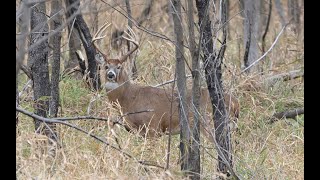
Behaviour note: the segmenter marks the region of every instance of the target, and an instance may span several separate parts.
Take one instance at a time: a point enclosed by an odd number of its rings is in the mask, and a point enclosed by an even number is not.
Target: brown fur
[[[147,110],[154,110],[151,112],[146,112],[128,115],[125,119],[125,126],[128,131],[141,129],[141,135],[146,135],[152,137],[160,135],[167,132],[169,129],[170,116],[171,98],[171,90],[162,88],[133,84],[129,81],[128,76],[121,66],[121,68],[118,72],[116,80],[121,86],[113,90],[107,89],[107,93],[108,99],[112,102],[118,101],[122,108],[122,113],[129,113]],[[172,134],[176,134],[180,132],[178,110],[179,102],[177,98],[176,92],[175,92],[172,103],[172,117],[171,122]],[[204,119],[208,122],[207,112],[212,113],[210,98],[207,89],[202,89],[201,94],[200,106]],[[225,93],[225,101],[227,108],[230,107],[230,114],[235,117],[238,117],[239,113],[239,104],[235,98]],[[103,66],[104,67],[108,66],[109,69],[119,67],[120,61],[112,59],[114,60],[107,60]],[[104,85],[107,81],[105,68],[101,68],[102,69],[101,76],[102,82]],[[188,89],[187,98],[188,102],[191,102],[191,91]],[[192,115],[191,110],[189,107],[189,120],[191,123]],[[230,101],[232,106],[228,106]],[[148,133],[145,131],[148,129]]]

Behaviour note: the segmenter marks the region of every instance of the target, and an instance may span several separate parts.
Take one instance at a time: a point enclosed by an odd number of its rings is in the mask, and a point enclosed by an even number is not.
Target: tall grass
[[[239,49],[237,37],[232,36],[232,40],[228,45],[224,62],[226,66],[223,74],[225,90],[235,95],[239,100],[241,106],[240,115],[238,122],[239,132],[232,135],[235,172],[243,179],[304,179],[304,116],[299,116],[295,119],[285,119],[269,124],[269,119],[273,113],[303,106],[304,102],[304,80],[298,79],[284,82],[280,81],[270,87],[264,85],[264,77],[283,72],[287,72],[294,69],[303,68],[303,44],[296,40],[294,35],[288,30],[268,56],[264,64],[267,70],[263,76],[257,75],[239,75],[242,55],[238,56]],[[58,133],[63,148],[58,149],[54,158],[48,155],[47,150],[48,142],[46,137],[34,133],[33,119],[20,113],[16,139],[16,169],[17,179],[183,179],[179,163],[179,136],[174,136],[171,145],[170,168],[166,171],[156,167],[140,165],[136,160],[147,160],[165,167],[168,136],[163,136],[156,139],[147,139],[126,131],[123,127],[118,126],[115,128],[118,144],[111,133],[107,122],[92,120],[74,121],[70,122],[82,128],[91,133],[102,137],[115,146],[121,145],[122,150],[130,154],[135,158],[128,158],[119,152],[74,129],[58,124]],[[174,57],[174,46],[166,41],[157,39],[139,31],[140,45],[137,57],[138,77],[134,83],[155,85],[174,78],[175,66]],[[92,92],[86,88],[83,81],[68,76],[60,81],[60,107],[58,116],[69,117],[87,115],[89,110],[90,115],[114,118],[119,114],[119,110],[115,108],[108,102],[105,92]],[[216,173],[217,155],[213,145],[201,137],[201,162],[202,166],[201,175],[202,179],[214,179],[218,174]],[[154,11],[154,20],[147,25],[171,36],[171,31],[166,31],[169,27],[167,17],[161,17]],[[20,106],[32,112],[32,90],[22,93]],[[271,44],[279,29],[277,21],[273,21],[266,47]],[[19,90],[21,90],[28,79],[21,73],[19,79]],[[232,20],[232,26],[231,33],[235,34],[235,27],[240,24],[240,20]],[[108,14],[100,18],[107,18],[111,15]],[[156,9],[162,7],[158,3]],[[187,55],[189,64],[191,58]],[[93,103],[89,103],[94,99],[96,99]],[[156,22],[161,22],[158,26]],[[164,27],[163,23],[167,23]]]

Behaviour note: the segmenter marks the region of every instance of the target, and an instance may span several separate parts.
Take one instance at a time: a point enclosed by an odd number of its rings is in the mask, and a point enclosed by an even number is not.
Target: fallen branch
[[[55,123],[62,124],[75,129],[94,138],[96,140],[103,143],[108,146],[109,146],[115,150],[119,151],[121,153],[129,158],[133,159],[137,162],[142,165],[158,167],[159,168],[163,169],[165,168],[155,163],[151,163],[150,161],[140,160],[138,160],[134,157],[128,153],[112,145],[108,142],[100,137],[97,136],[84,130],[83,129],[76,126],[67,122],[60,120],[47,118],[39,116],[33,113],[18,107],[16,107],[16,111],[20,112],[30,117],[37,119],[46,123]]]
[[[273,86],[277,81],[286,81],[302,77],[304,77],[304,72],[300,70],[295,70],[285,73],[278,74],[270,77],[266,79],[267,83],[269,86]]]
[[[294,119],[299,115],[304,114],[304,108],[295,108],[297,109],[289,110],[285,111],[276,113],[272,116],[269,123],[272,123],[284,118],[290,118]]]

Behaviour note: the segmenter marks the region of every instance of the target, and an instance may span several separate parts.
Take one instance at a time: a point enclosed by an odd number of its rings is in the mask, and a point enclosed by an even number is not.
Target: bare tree
[[[20,6],[18,10],[17,17],[18,20],[20,25],[19,27],[20,29],[20,36],[18,36],[17,46],[16,61],[16,76],[17,76],[23,61],[25,59],[25,55],[27,51],[26,48],[27,42],[27,38],[26,38],[29,31],[30,25],[30,5],[28,1],[26,0],[27,1],[22,1],[20,2]]]
[[[295,33],[299,35],[300,33],[300,10],[298,0],[288,0],[288,13],[289,19],[292,19],[293,21],[294,26],[293,29]]]
[[[132,28],[132,19],[131,21],[132,17],[131,8],[129,0],[125,0],[126,7],[128,16],[128,25],[131,30]],[[137,72],[138,74],[136,64],[135,60],[132,60],[132,55],[128,55],[130,56],[128,57],[131,63],[132,67],[131,69],[132,73],[132,77],[133,79],[137,78],[138,75],[137,76]],[[131,42],[127,41],[127,49],[129,53],[130,50],[130,43]],[[130,34],[130,32],[128,29],[127,33]]]
[[[194,30],[194,15],[193,17],[194,9],[193,0],[187,0],[187,8],[189,36],[189,49],[191,54],[192,60],[192,74],[193,78],[192,97],[192,109],[194,120],[191,137],[190,136],[191,142],[189,161],[189,165],[191,173],[191,179],[198,180],[200,179],[200,116],[198,112],[200,111],[200,74],[199,52],[196,46]]]
[[[269,29],[270,22],[272,11],[272,0],[269,0],[268,6],[269,8],[268,15],[266,21],[265,29],[263,34],[262,37],[262,54],[266,53],[265,52],[265,46],[266,44],[265,39]],[[264,63],[266,61],[263,61],[263,65]],[[262,67],[261,70],[263,71]]]
[[[258,57],[259,55],[259,51],[258,44],[260,37],[259,29],[260,21],[260,1],[252,0],[242,0],[244,5],[244,13],[245,17],[244,22],[244,38],[245,50],[244,63],[245,67],[247,67],[253,63]],[[259,66],[252,66],[254,67],[248,69],[247,72],[253,71],[257,71],[258,67]]]
[[[189,127],[188,116],[187,118],[188,111],[186,95],[186,85],[185,62],[184,58],[183,39],[183,34],[181,14],[181,0],[172,0],[173,13],[174,31],[176,38],[176,42],[177,42],[175,51],[176,55],[176,67],[177,79],[177,83],[179,102],[179,108],[180,130],[180,141],[181,163],[181,171],[188,171],[189,169],[188,165],[189,153],[190,134]]]
[[[221,24],[223,32],[223,36],[222,44],[219,50],[214,51],[213,46],[212,34],[211,21],[209,18],[209,0],[197,0],[196,5],[198,12],[200,30],[201,44],[201,49],[204,55],[203,61],[205,65],[205,75],[208,89],[213,109],[214,126],[215,128],[211,130],[212,134],[215,134],[215,139],[217,143],[216,147],[218,154],[218,171],[225,173],[233,172],[232,167],[233,167],[232,158],[231,151],[232,153],[230,131],[227,125],[229,121],[229,117],[225,105],[223,96],[222,79],[222,71],[221,66],[224,54],[226,47],[226,40],[227,32],[225,26],[227,21],[226,4],[225,0],[220,0],[221,8],[220,6],[221,18]]]
[[[86,73],[89,75],[85,77],[88,79],[86,79],[89,85],[92,89],[97,90],[100,88],[100,79],[98,75],[97,66],[95,59],[96,52],[93,46],[92,41],[92,37],[90,33],[89,29],[86,23],[83,18],[79,8],[80,6],[80,1],[78,0],[68,0],[68,2],[66,2],[67,8],[69,11],[70,16],[74,14],[76,14],[75,18],[75,22],[74,25],[77,30],[79,34],[79,36],[84,47],[86,53],[87,61]]]
[[[48,27],[46,13],[46,7],[45,2],[41,2],[32,7],[31,12],[31,26],[32,32],[30,38],[30,46],[36,44],[37,46],[29,51],[29,59],[28,59],[32,73],[33,81],[34,102],[35,114],[43,117],[47,117],[49,108],[50,88],[49,74],[48,63],[48,54],[49,50],[48,43],[48,39],[40,43],[37,42],[40,38],[48,36]],[[46,134],[51,140],[56,140],[56,135],[53,131],[55,125],[49,122],[48,125],[43,125],[40,120],[34,119],[36,131],[42,133]]]
[[[49,116],[52,117],[57,117],[59,102],[59,87],[60,67],[60,57],[61,51],[60,53],[61,41],[61,32],[57,33],[51,37],[52,41],[53,52],[52,55],[52,59],[51,90],[51,96],[49,110]],[[61,26],[61,14],[59,13],[62,9],[61,8],[61,2],[58,0],[52,0],[51,3],[51,17],[53,17],[51,23],[52,21],[51,27],[54,32],[57,28]]]
[[[146,4],[144,9],[141,14],[137,19],[138,25],[141,26],[149,17],[151,10],[153,6],[154,0],[148,0]]]
[[[20,106],[19,105],[19,97],[18,86],[18,82],[16,79],[16,107]],[[16,112],[16,127],[17,127],[19,120],[18,116],[18,112]]]
[[[284,26],[285,26],[286,22],[285,16],[282,3],[281,4],[281,0],[275,0],[275,4],[277,12],[280,18],[281,25]]]

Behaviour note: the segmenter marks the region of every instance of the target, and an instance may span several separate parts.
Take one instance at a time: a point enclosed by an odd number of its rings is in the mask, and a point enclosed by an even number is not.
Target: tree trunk
[[[141,14],[140,17],[137,18],[138,25],[141,26],[144,21],[148,19],[149,15],[150,15],[151,9],[153,6],[154,0],[148,0],[147,4],[146,4],[145,8]]]
[[[18,85],[18,81],[16,77],[16,107],[20,106],[19,105],[19,98]],[[18,116],[18,112],[16,112],[16,127],[17,127],[19,120]]]
[[[19,39],[17,43],[17,48],[18,52],[16,54],[16,76],[18,76],[18,73],[25,58],[25,55],[27,51],[26,48],[27,42],[27,38],[26,38],[29,31],[30,21],[30,8],[28,4],[27,6],[28,1],[26,0],[20,2],[21,11],[22,11],[21,15],[19,19],[20,25],[20,34]]]
[[[299,35],[300,33],[300,11],[299,7],[298,0],[288,0],[288,13],[289,19],[293,18],[292,19],[294,25],[293,29],[296,34]]]
[[[49,116],[52,117],[57,117],[59,102],[59,87],[60,67],[60,54],[61,54],[60,50],[61,42],[61,33],[59,32],[53,36],[52,37],[53,54],[52,55],[52,64],[51,85],[51,98],[49,110]],[[61,11],[61,4],[59,0],[52,0],[51,3],[51,15],[52,15],[56,14],[52,20],[52,30],[55,31],[60,25],[61,27],[61,15],[55,13],[57,13],[60,9]]]
[[[78,30],[80,38],[82,42],[85,49],[88,63],[87,72],[89,76],[87,80],[87,81],[89,85],[92,89],[96,90],[100,89],[100,79],[98,75],[97,66],[97,64],[95,60],[95,56],[96,52],[93,46],[92,41],[92,37],[91,35],[88,27],[82,16],[82,14],[77,12],[79,8],[80,4],[80,1],[76,0],[68,0],[70,9],[69,8],[69,12],[72,16],[72,14],[77,13],[75,22],[74,27]],[[75,3],[75,6],[70,6]]]
[[[259,31],[260,17],[260,1],[252,0],[245,0],[244,3],[245,16],[244,25],[244,39],[245,49],[244,64],[246,69],[249,65],[251,65],[257,58],[258,60],[259,53],[258,42],[260,35]],[[258,70],[258,66],[253,66],[246,71],[247,73],[251,72],[255,72]]]
[[[96,32],[98,29],[99,22],[98,19],[99,19],[98,17],[99,13],[97,7],[97,1],[90,0],[90,6],[88,6],[92,9],[88,9],[92,12],[90,15],[91,18],[90,18],[92,22],[92,32]]]
[[[200,102],[200,72],[199,53],[196,48],[196,45],[194,31],[194,19],[193,12],[194,14],[193,7],[193,0],[188,0],[187,3],[188,14],[189,42],[189,48],[192,59],[192,74],[193,78],[192,97],[194,124],[192,128],[191,140],[191,144],[189,160],[190,171],[192,172],[191,177],[191,179],[195,180],[199,180],[200,178],[200,146],[199,148],[200,140],[200,117],[198,113],[200,110],[199,106]]]
[[[74,24],[75,18],[72,19],[72,20],[68,22],[68,37],[69,55],[69,59],[65,61],[64,65],[64,69],[70,69],[75,68],[78,64],[78,60],[76,55],[76,51],[79,50],[81,50],[81,41],[79,36],[79,32],[74,28]],[[72,15],[70,11],[70,10],[66,12],[66,18],[69,19]],[[70,5],[68,0],[65,1],[66,7],[67,7],[71,6]]]
[[[275,0],[275,4],[277,12],[280,18],[280,20],[282,27],[285,26],[286,22],[285,15],[283,12],[284,12],[282,2],[281,4],[281,0]]]
[[[265,29],[263,34],[262,37],[262,54],[266,53],[265,52],[265,48],[266,44],[265,39],[269,29],[270,22],[272,10],[272,0],[269,0],[268,7],[269,7],[267,16],[265,25]],[[263,61],[262,62],[261,72],[263,72],[263,66],[265,62],[265,60]]]
[[[133,60],[132,55],[128,55],[130,56],[128,57],[130,61],[130,66],[132,66],[131,70],[132,74],[132,78],[135,79],[136,79],[138,75],[137,72],[136,63],[134,59]],[[132,19],[131,21],[132,17],[131,8],[129,0],[125,0],[126,7],[128,16],[129,17],[128,20],[128,25],[132,30]],[[129,53],[130,50],[130,44],[132,44],[128,41],[126,41],[127,43],[127,49]],[[131,34],[129,30],[128,29],[128,34]]]
[[[189,153],[190,134],[189,129],[189,124],[187,116],[188,114],[188,110],[186,98],[186,86],[185,63],[184,59],[183,38],[183,34],[181,18],[181,4],[180,0],[173,0],[173,16],[174,28],[174,32],[176,36],[176,42],[177,42],[175,51],[176,53],[176,64],[177,82],[178,94],[180,102],[179,105],[180,132],[180,141],[181,163],[181,171],[188,171],[189,169],[188,165]]]
[[[34,6],[31,10],[31,29],[33,30],[41,24],[40,29],[36,32],[31,34],[30,39],[30,45],[39,44],[35,48],[29,51],[29,62],[31,62],[31,68],[33,80],[33,85],[34,97],[35,105],[34,103],[35,114],[43,117],[47,117],[47,113],[49,108],[50,88],[49,74],[48,65],[48,40],[44,41],[40,43],[37,42],[40,38],[48,36],[48,28],[46,14],[45,16],[46,11],[46,7],[44,1]],[[56,140],[54,132],[51,130],[54,130],[54,124],[48,123],[48,127],[43,125],[40,120],[34,119],[35,126],[36,132],[45,134],[52,140]]]
[[[209,5],[209,0],[197,0],[196,4],[198,11],[200,29],[200,33],[202,33],[202,37],[201,46],[204,56],[203,62],[206,62],[205,71],[207,85],[211,101],[213,109],[213,116],[215,129],[212,129],[212,134],[215,133],[215,138],[217,142],[218,162],[218,171],[225,173],[227,173],[227,170],[232,171],[233,164],[232,164],[230,131],[227,125],[228,119],[228,115],[226,110],[223,96],[222,81],[222,74],[221,67],[222,61],[226,47],[226,30],[224,25],[223,28],[223,42],[219,51],[219,53],[217,56],[213,51],[213,45],[211,23],[207,10]],[[222,5],[221,10],[222,17],[221,18],[221,24],[225,24],[227,19],[226,6],[225,1],[223,0],[221,4]]]

